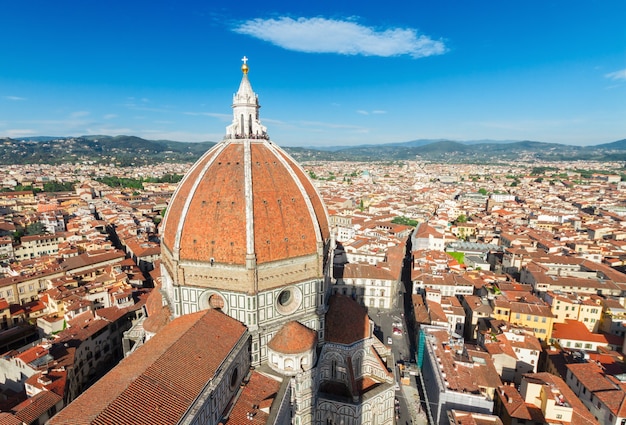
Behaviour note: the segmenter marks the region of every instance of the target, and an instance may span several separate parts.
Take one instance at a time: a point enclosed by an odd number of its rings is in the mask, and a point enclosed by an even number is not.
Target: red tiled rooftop
[[[168,306],[163,306],[162,296],[160,290],[161,284],[157,283],[156,287],[151,291],[147,298],[146,305],[148,316],[144,321],[143,326],[146,331],[156,333],[170,321],[171,312]]]
[[[230,425],[246,425],[265,424],[269,416],[268,410],[277,394],[281,384],[277,381],[261,374],[257,372],[253,372],[249,381],[243,389],[232,410],[227,423]],[[252,413],[251,418],[247,415]]]
[[[0,425],[23,425],[23,422],[12,414],[10,413],[4,412],[0,412]]]
[[[603,335],[590,332],[586,326],[582,322],[573,320],[565,320],[565,323],[555,323],[553,326],[552,338],[556,339],[586,341],[594,342],[603,344],[607,344],[607,338]]]
[[[49,425],[114,424],[126,423],[141,424],[175,424],[213,376],[229,353],[247,330],[241,323],[216,310],[208,310],[183,316],[171,322],[131,355],[123,360],[112,370],[51,420]],[[207,341],[210,341],[210,350],[207,350]]]
[[[62,397],[50,391],[43,391],[39,393],[21,403],[13,408],[16,417],[25,423],[29,424],[34,422],[40,417],[48,412],[53,406],[62,401]]]

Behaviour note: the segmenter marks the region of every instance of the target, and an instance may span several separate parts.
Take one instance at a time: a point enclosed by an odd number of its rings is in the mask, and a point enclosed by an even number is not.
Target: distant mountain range
[[[590,146],[579,146],[533,141],[491,140],[455,141],[444,139],[421,139],[406,142],[371,145],[323,147],[282,147],[299,161],[323,160],[360,161],[398,161],[416,159],[440,162],[459,163],[493,163],[517,160],[531,161],[569,161],[584,160],[607,161],[626,161],[626,139]],[[133,136],[122,136],[91,135],[78,137],[32,137],[20,139],[0,138],[0,164],[48,163],[53,164],[79,162],[111,163],[123,166],[152,164],[162,162],[193,162],[216,143],[212,142],[192,143],[164,140],[148,140]]]
[[[451,141],[448,139],[418,139],[413,141],[403,142],[388,143],[384,146],[395,147],[417,147],[440,142]],[[369,144],[364,145],[352,146],[345,145],[343,146],[324,146],[320,147],[312,146],[307,147],[308,149],[326,151],[337,151],[357,147],[361,148],[366,147],[375,147],[381,145]],[[459,143],[467,145],[482,144],[490,144],[495,143],[499,144],[512,143],[518,142],[515,140],[493,140],[486,139],[482,140],[456,141]]]

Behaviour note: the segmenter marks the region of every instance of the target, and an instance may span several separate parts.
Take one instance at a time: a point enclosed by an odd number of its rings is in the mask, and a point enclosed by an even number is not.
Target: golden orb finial
[[[248,59],[244,54],[244,57],[242,59],[243,63],[242,68],[242,72],[245,74],[249,73],[248,72],[248,68],[247,63]]]

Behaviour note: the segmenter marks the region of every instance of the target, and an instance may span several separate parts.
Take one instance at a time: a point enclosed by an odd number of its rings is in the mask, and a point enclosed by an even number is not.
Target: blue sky
[[[409,141],[423,138],[529,140],[584,145],[609,142],[626,138],[626,2],[622,0],[582,1],[383,1],[238,1],[234,2],[162,1],[23,0],[0,2],[0,136],[19,137],[44,135],[125,134],[146,138],[186,141],[220,141],[232,118],[231,101],[241,79],[241,57],[249,57],[250,80],[262,106],[260,116],[272,140],[284,146],[350,145]]]

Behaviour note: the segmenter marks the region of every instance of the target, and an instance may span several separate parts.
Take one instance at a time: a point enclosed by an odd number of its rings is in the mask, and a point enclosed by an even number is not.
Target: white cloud
[[[378,56],[385,57],[407,55],[417,58],[446,53],[445,44],[439,40],[434,40],[427,36],[419,34],[417,30],[410,28],[392,28],[380,30],[375,28],[364,26],[349,20],[337,20],[321,18],[302,18],[294,19],[287,17],[283,17],[275,19],[263,19],[259,18],[247,21],[234,28],[234,32],[251,36],[269,42],[285,49],[303,52],[316,53],[334,53],[346,55]]]
[[[269,118],[264,118],[262,121],[263,123],[268,124],[285,125],[286,123],[282,120],[273,119]]]
[[[359,114],[365,115],[369,115],[371,114],[375,115],[386,114],[387,112],[388,111],[380,110],[374,110],[370,111],[362,110],[357,110],[356,112]]]
[[[7,137],[13,138],[17,137],[34,135],[38,134],[36,130],[28,129],[11,129],[4,131],[4,133]]]
[[[129,135],[134,134],[135,130],[128,128],[121,128],[123,127],[118,128],[104,127],[99,128],[91,127],[87,127],[85,133],[88,134],[113,135]]]
[[[192,116],[206,116],[214,118],[218,118],[221,121],[227,122],[232,120],[232,114],[217,113],[205,112],[185,112],[182,114]]]
[[[605,77],[612,80],[622,80],[626,81],[626,69],[622,69],[617,71],[605,74]]]
[[[119,117],[118,116],[117,114],[107,114],[102,117],[106,120],[107,120],[115,118]]]
[[[135,134],[146,139],[155,140],[168,140],[190,142],[219,141],[223,138],[223,134],[197,133],[181,131],[167,131],[147,129],[143,129],[133,134]]]
[[[171,110],[170,110],[166,108],[159,108],[147,107],[140,105],[142,104],[137,104],[131,101],[129,102],[124,104],[123,106],[127,107],[129,109],[139,111],[155,112],[164,113],[171,113]],[[147,100],[142,99],[143,104],[144,103],[148,103]]]
[[[73,118],[79,118],[84,117],[90,115],[90,112],[86,111],[77,111],[72,113],[69,115]]]
[[[4,96],[5,99],[15,101],[22,101],[27,100],[26,98],[17,96]]]
[[[300,121],[298,124],[299,126],[308,127],[311,129],[315,129],[316,128],[320,129],[343,130],[347,130],[353,132],[366,133],[370,131],[370,129],[359,126],[347,124],[341,124],[325,122],[313,121]]]
[[[585,120],[580,118],[574,118],[570,119],[565,119],[561,120],[557,119],[550,120],[548,119],[544,120],[538,119],[522,119],[515,121],[489,121],[477,122],[478,125],[485,128],[498,129],[512,131],[516,131],[527,132],[529,128],[545,130],[566,128],[585,122]]]

